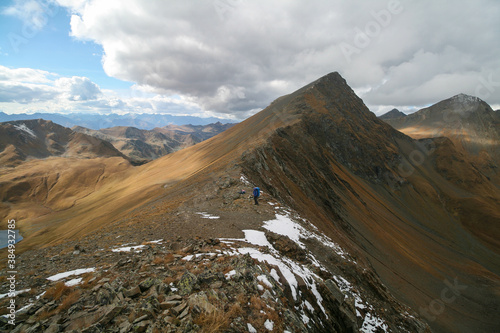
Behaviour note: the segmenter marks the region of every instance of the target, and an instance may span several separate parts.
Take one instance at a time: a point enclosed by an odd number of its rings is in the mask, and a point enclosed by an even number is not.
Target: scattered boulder
[[[177,284],[177,288],[179,289],[179,294],[182,295],[187,295],[191,293],[197,284],[198,282],[196,275],[188,271],[186,271],[181,278]]]

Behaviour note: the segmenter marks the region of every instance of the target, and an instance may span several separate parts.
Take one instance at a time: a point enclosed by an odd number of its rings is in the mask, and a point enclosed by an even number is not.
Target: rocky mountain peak
[[[480,98],[473,96],[461,93],[452,97],[451,98],[454,102],[462,104],[474,104],[482,102],[482,101]]]
[[[430,107],[429,106],[429,111],[435,113],[452,112],[464,116],[476,113],[489,113],[493,111],[489,105],[478,97],[468,95],[461,93],[450,98],[437,103]]]
[[[395,108],[390,111],[380,116],[379,119],[384,120],[389,119],[393,119],[405,117],[407,116],[406,114],[402,112]]]

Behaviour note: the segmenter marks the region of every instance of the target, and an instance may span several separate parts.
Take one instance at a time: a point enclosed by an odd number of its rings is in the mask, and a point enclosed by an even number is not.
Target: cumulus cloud
[[[58,93],[56,89],[50,85],[51,81],[51,78],[55,77],[55,74],[45,71],[27,68],[23,68],[11,69],[0,65],[0,102],[5,103],[17,103],[24,104],[50,100],[52,100],[57,97]]]
[[[288,93],[332,71],[339,71],[373,111],[380,113],[394,106],[407,110],[428,105],[462,92],[480,97],[494,105],[500,105],[500,46],[498,42],[500,35],[500,3],[496,0],[419,1],[401,0],[346,1],[340,0],[313,0],[306,3],[300,0],[253,1],[237,0],[188,1],[94,0],[17,0],[7,12],[40,26],[44,22],[36,19],[48,5],[56,2],[71,12],[71,35],[80,40],[95,42],[103,47],[102,67],[109,76],[135,83],[130,98],[111,96],[109,92],[101,92],[90,80],[67,78],[46,85],[58,91],[58,97],[73,105],[113,110],[138,110],[143,107],[144,112],[166,112],[167,107],[178,113],[222,115],[241,119],[268,105],[273,99]],[[49,96],[38,94],[38,100]],[[5,101],[14,97],[4,96]]]
[[[430,1],[381,0],[371,1],[311,1],[306,4],[300,0],[265,1],[221,0],[197,2],[172,2],[129,0],[87,1],[81,0],[75,5],[59,0],[73,12],[71,23],[72,35],[83,40],[92,40],[104,48],[103,67],[108,75],[121,79],[134,82],[159,94],[179,94],[199,105],[203,110],[239,114],[264,107],[273,99],[332,71],[338,70],[355,89],[366,92],[362,96],[369,105],[376,109],[384,105],[425,105],[461,92],[474,94],[481,78],[491,74],[500,82],[499,45],[498,47],[500,4],[494,0],[467,1],[461,0],[450,3]],[[500,103],[500,94],[490,94],[490,103]]]
[[[161,96],[139,91],[129,96],[119,96],[116,92],[109,90],[101,90],[98,85],[86,77],[62,77],[46,71],[26,68],[10,68],[0,65],[0,109],[9,113],[59,112],[64,113],[74,112],[101,113],[162,113],[205,116],[199,106],[181,96],[173,97]]]
[[[55,81],[56,87],[60,89],[64,98],[75,101],[81,101],[94,100],[103,95],[98,85],[93,82],[89,79],[85,77],[78,77],[74,76],[71,78],[61,78]]]

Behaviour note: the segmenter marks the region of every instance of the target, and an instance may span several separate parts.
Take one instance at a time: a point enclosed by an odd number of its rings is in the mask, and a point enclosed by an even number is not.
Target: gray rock
[[[182,303],[175,307],[170,309],[170,313],[177,317],[178,316],[187,308],[188,304],[186,302],[182,302]]]
[[[152,322],[148,320],[149,321],[142,321],[139,323],[133,326],[133,331],[138,333],[145,332],[149,326],[150,326]]]
[[[147,315],[143,315],[143,316],[136,318],[133,322],[133,324],[135,324],[145,320],[149,318],[149,316]]]
[[[123,306],[112,305],[109,308],[105,313],[98,323],[103,326],[104,326],[110,322],[113,319],[123,310]]]
[[[168,296],[164,298],[164,302],[177,301],[181,302],[183,298],[181,296],[177,295],[171,295],[173,296]]]
[[[164,302],[160,303],[160,309],[165,310],[172,308],[179,305],[181,301],[167,301],[169,302]]]
[[[330,279],[329,279],[325,281],[325,284],[328,289],[331,293],[333,297],[333,299],[338,303],[336,304],[341,304],[344,300],[345,296],[344,295],[340,290],[334,281]]]
[[[270,292],[268,292],[270,291],[266,289],[262,295],[261,297],[264,299],[268,299],[270,300],[274,299],[274,298]]]
[[[195,306],[199,308],[203,311],[209,313],[213,312],[217,309],[212,305],[208,299],[207,295],[203,292],[202,292],[195,294],[191,295],[188,299],[188,303],[191,308],[195,307]]]
[[[187,307],[176,317],[181,320],[182,320],[188,316],[189,312],[189,307]]]
[[[144,292],[148,290],[154,285],[160,284],[158,283],[161,282],[157,279],[153,278],[147,278],[146,280],[142,281],[139,285],[141,292]]]
[[[128,321],[124,321],[118,328],[120,333],[125,333],[129,332],[132,327],[132,323],[131,325]]]
[[[223,286],[223,282],[221,281],[217,281],[210,284],[210,286],[211,289],[218,289],[222,287]]]
[[[110,304],[112,301],[115,295],[113,295],[110,291],[103,288],[99,290],[99,291],[96,299],[98,304],[105,305]]]
[[[128,290],[125,290],[123,293],[125,297],[133,298],[136,297],[141,294],[141,291],[139,286],[137,286]]]

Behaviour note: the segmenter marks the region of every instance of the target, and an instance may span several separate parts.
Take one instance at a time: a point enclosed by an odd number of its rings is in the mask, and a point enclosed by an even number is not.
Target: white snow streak
[[[12,296],[16,296],[25,292],[28,292],[32,289],[30,288],[28,289],[27,289],[15,291],[11,293],[0,294],[0,299],[5,298],[7,295],[12,294],[14,295]]]
[[[14,127],[18,130],[22,132],[24,132],[28,134],[32,137],[35,138],[37,137],[35,133],[23,123],[20,125],[14,125]]]
[[[77,279],[73,279],[69,281],[65,282],[65,285],[68,287],[70,287],[80,284],[82,280],[82,278],[75,278]]]
[[[138,245],[136,246],[129,246],[113,249],[112,248],[112,252],[128,252],[133,251],[138,252],[142,252],[142,248],[146,247],[144,246],[146,245]]]
[[[74,275],[79,275],[95,271],[95,268],[88,268],[84,269],[78,269],[61,273],[48,277],[47,279],[51,281],[57,281],[64,278]]]
[[[196,214],[202,215],[201,216],[201,218],[208,219],[218,219],[221,217],[219,216],[215,216],[210,214],[206,212],[197,212]]]
[[[270,288],[274,287],[273,286],[270,282],[265,275],[259,275],[261,276],[257,276],[257,279],[265,285]]]

